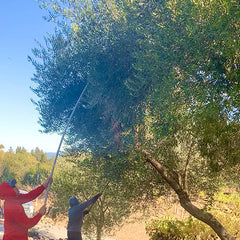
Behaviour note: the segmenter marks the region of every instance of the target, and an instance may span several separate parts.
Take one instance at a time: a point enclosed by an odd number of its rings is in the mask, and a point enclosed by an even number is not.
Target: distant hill
[[[52,159],[50,158],[55,157],[56,153],[54,152],[47,152],[46,154],[48,159]]]

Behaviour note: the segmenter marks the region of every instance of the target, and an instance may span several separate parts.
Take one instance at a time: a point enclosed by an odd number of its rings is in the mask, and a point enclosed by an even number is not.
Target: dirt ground
[[[103,240],[140,240],[138,239],[145,240],[149,240],[149,236],[146,234],[145,229],[145,224],[146,218],[142,217],[140,213],[136,213],[138,214],[134,214],[129,218],[124,221],[126,223],[121,226],[122,227],[117,227],[113,229],[111,233],[107,233]],[[67,224],[67,219],[62,218],[58,220],[53,221],[47,217],[44,216],[40,221],[34,228],[34,232],[35,230],[41,234],[42,235],[52,239],[66,239],[67,237],[67,232],[66,228]],[[40,198],[37,202],[33,202],[36,212],[41,207],[44,201],[45,200]]]
[[[111,232],[107,233],[101,240],[149,240],[149,237],[145,230],[146,222],[153,218],[158,218],[162,216],[174,216],[180,218],[184,218],[188,215],[185,210],[181,208],[179,204],[175,203],[174,199],[165,199],[157,203],[152,203],[154,204],[148,208],[150,209],[145,209],[145,212],[137,211],[128,218],[124,220],[122,226],[113,228]],[[67,219],[61,219],[57,221],[53,221],[44,216],[43,219],[37,224],[35,228],[42,234],[47,236],[53,239],[63,239],[67,238],[66,233],[67,235],[66,227],[67,223]]]
[[[38,232],[41,236],[45,236],[51,239],[65,239],[67,238],[67,234],[66,227],[61,224],[62,223],[56,222],[56,223],[51,220],[52,219],[48,219],[44,217],[40,220],[40,221],[33,229],[33,230]]]
[[[117,240],[149,240],[149,236],[146,234],[145,227],[145,222],[141,221],[136,221],[138,222],[129,222],[123,225],[119,230],[115,231],[112,237]]]
[[[123,221],[125,223],[118,227],[113,228],[111,232],[107,233],[101,240],[149,240],[149,237],[145,230],[146,222],[153,218],[169,215],[167,216],[173,215],[176,217],[182,218],[186,217],[187,213],[177,204],[172,204],[172,200],[170,198],[169,203],[169,207],[166,200],[163,202],[154,203],[149,209],[145,210],[145,213],[141,212],[136,212],[128,218]],[[67,224],[67,218],[62,218],[54,221],[46,216],[43,216],[39,223],[30,231],[35,231],[37,232],[46,239],[56,240],[63,239],[67,239],[67,232],[66,228]],[[43,200],[39,199],[37,203],[33,203],[36,204],[35,209],[37,211],[43,203]],[[0,221],[0,240],[2,240],[3,230],[2,221]]]
[[[117,228],[112,232],[107,234],[107,236],[104,236],[102,240],[140,240],[138,239],[145,240],[149,240],[149,236],[146,234],[145,229],[145,222],[135,218],[133,215],[126,223],[119,228]],[[56,239],[67,239],[66,221],[63,220],[61,221],[54,222],[50,219],[44,218],[34,227],[34,231],[36,231],[42,236],[46,236],[47,238]]]

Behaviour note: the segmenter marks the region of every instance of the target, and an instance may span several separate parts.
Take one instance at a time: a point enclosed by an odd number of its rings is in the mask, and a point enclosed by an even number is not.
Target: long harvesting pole
[[[65,129],[62,135],[58,148],[57,153],[56,153],[52,169],[50,176],[51,178],[53,175],[53,174],[56,163],[60,150],[64,137],[68,128],[70,124],[71,119],[81,99],[88,85],[88,83],[87,83],[80,95],[73,109],[69,118]],[[47,200],[50,187],[50,183],[47,188],[44,204],[46,204]]]

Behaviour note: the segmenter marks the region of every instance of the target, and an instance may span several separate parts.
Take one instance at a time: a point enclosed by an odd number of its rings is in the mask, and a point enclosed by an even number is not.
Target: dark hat
[[[15,179],[14,179],[10,182],[7,183],[13,188],[16,187],[16,183],[17,183]]]

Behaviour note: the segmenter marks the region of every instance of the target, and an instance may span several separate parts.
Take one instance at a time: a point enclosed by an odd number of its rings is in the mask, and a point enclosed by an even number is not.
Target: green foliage
[[[32,150],[31,153],[38,161],[42,163],[47,161],[47,157],[46,153],[42,150],[41,151],[38,147],[36,148],[34,149],[36,150]]]
[[[22,180],[22,184],[27,185],[29,185],[33,187],[40,185],[49,175],[49,174],[51,171],[52,163],[50,162],[47,164],[39,164],[31,171],[25,173],[24,176]]]
[[[40,122],[45,131],[60,131],[64,129],[67,118],[70,112],[86,83],[89,84],[78,111],[73,119],[69,132],[69,144],[76,144],[78,140],[78,148],[86,149],[86,147],[90,147],[92,151],[94,150],[107,152],[113,148],[116,150],[121,146],[119,138],[123,128],[122,124],[129,126],[132,120],[129,115],[135,116],[135,112],[129,112],[129,108],[136,103],[136,98],[131,96],[124,85],[124,82],[131,70],[131,64],[134,60],[131,51],[138,48],[137,37],[133,29],[128,29],[121,18],[116,17],[116,6],[113,1],[111,5],[104,1],[92,5],[88,2],[85,9],[79,1],[74,4],[69,1],[65,1],[65,6],[62,1],[56,9],[53,5],[52,14],[57,15],[61,14],[69,20],[67,15],[63,14],[65,8],[70,10],[74,19],[70,18],[71,23],[78,26],[77,32],[69,28],[60,30],[54,35],[46,38],[46,48],[41,46],[33,51],[35,57],[30,59],[36,69],[36,73],[32,79],[36,84],[33,90],[40,98],[37,104],[41,117]],[[120,116],[124,121],[119,121]],[[93,121],[85,121],[90,118]],[[125,139],[129,136],[125,134]],[[47,86],[44,82],[48,82]]]
[[[27,150],[23,147],[18,147],[20,146],[17,147],[15,152],[17,153],[15,154],[22,153],[27,153]]]
[[[8,167],[2,167],[3,169],[1,173],[0,180],[1,182],[6,181],[11,181],[14,177],[15,179],[15,174],[11,172],[10,173]]]
[[[61,213],[66,215],[69,207],[68,201],[70,197],[75,196],[82,202],[86,200],[100,192],[104,193],[99,200],[93,205],[89,214],[84,219],[83,231],[84,231],[88,234],[95,232],[99,234],[110,229],[114,225],[121,222],[122,218],[130,213],[130,207],[129,200],[133,197],[131,192],[124,188],[124,183],[112,181],[104,176],[103,165],[96,162],[96,160],[91,158],[91,156],[78,156],[75,158],[68,157],[69,161],[62,159],[59,162],[56,169],[53,188],[54,194],[54,203],[52,211],[53,217]]]
[[[22,184],[35,186],[42,182],[49,174],[51,167],[52,161],[44,162],[39,162],[33,154],[33,150],[31,153],[27,152],[25,148],[18,147],[15,154],[13,151],[8,152],[0,151],[0,169],[1,169],[0,173],[1,181],[9,181],[13,178],[16,178],[17,182]],[[41,161],[47,159],[46,154],[41,153]]]
[[[22,179],[25,172],[33,169],[34,165],[38,164],[37,163],[36,159],[29,153],[28,153],[24,151],[18,151],[16,154],[12,153],[5,153],[4,158],[2,161],[1,165],[6,168],[7,168],[9,172],[14,173],[14,176],[15,174],[17,180],[19,181]]]
[[[181,220],[173,217],[164,217],[160,219],[154,219],[146,224],[146,230],[149,235],[151,240],[170,239],[184,239],[188,240],[197,239],[206,240],[215,239],[219,239],[213,231],[212,229],[202,222],[191,216],[185,219]],[[236,238],[240,237],[239,231],[237,230],[240,226],[240,217],[239,213],[240,199],[239,193],[230,188],[227,193],[223,190],[215,194],[213,198],[213,203],[211,207],[210,211]]]
[[[61,132],[64,128],[69,114],[86,83],[90,84],[69,129],[67,143],[75,149],[82,150],[90,149],[100,154],[104,154],[121,149],[131,149],[135,135],[135,126],[144,123],[146,108],[154,119],[153,132],[156,141],[169,135],[173,137],[171,143],[177,142],[175,138],[182,129],[192,126],[191,133],[199,143],[199,147],[205,157],[210,158],[210,163],[213,170],[218,168],[216,160],[219,157],[208,151],[203,146],[215,145],[216,134],[224,130],[224,135],[228,135],[227,125],[239,112],[232,109],[238,109],[238,84],[231,77],[239,74],[238,65],[239,61],[238,50],[239,43],[236,39],[239,23],[238,13],[239,1],[230,2],[214,0],[211,4],[200,1],[127,1],[111,1],[111,4],[105,1],[90,2],[86,1],[50,1],[44,0],[40,2],[51,14],[54,19],[60,19],[56,33],[46,39],[46,46],[41,46],[33,51],[34,57],[30,59],[36,69],[36,73],[32,79],[36,84],[33,90],[40,100],[36,103],[41,116],[40,122],[46,132]],[[217,126],[205,124],[206,114],[210,108],[215,111],[213,122],[222,124]],[[215,152],[221,148],[228,147],[229,143],[221,141]],[[208,140],[206,135],[212,129],[215,136]],[[238,160],[236,151],[234,147],[235,164]]]
[[[187,240],[200,239],[204,240],[216,239],[210,236],[213,234],[213,230],[212,230],[208,227],[207,227],[201,222],[191,217],[188,218],[184,220],[179,220],[175,218],[171,217],[162,217],[164,218],[151,220],[146,226],[146,230],[149,235],[151,240],[172,240],[170,239],[180,240],[184,239]]]
[[[98,161],[104,160],[106,176],[113,176],[112,172],[116,172],[115,182],[124,176],[137,186],[140,194],[150,194],[157,189],[157,178],[148,166],[143,165],[146,157],[136,151],[145,148],[166,170],[166,174],[173,177],[182,189],[194,196],[203,187],[211,194],[220,186],[223,179],[221,173],[239,164],[239,138],[238,134],[239,124],[239,68],[240,64],[239,51],[239,1],[214,0],[210,1],[191,0],[135,1],[70,1],[52,1],[44,0],[40,1],[54,19],[59,19],[56,33],[47,37],[45,46],[40,46],[33,51],[34,56],[30,59],[36,70],[32,80],[35,84],[33,90],[39,100],[36,104],[40,114],[40,124],[46,132],[62,132],[66,125],[67,118],[86,83],[90,84],[74,116],[67,134],[66,144],[75,152],[91,152]],[[151,188],[145,188],[136,182],[142,176],[155,186]],[[159,190],[158,194],[165,193]]]

